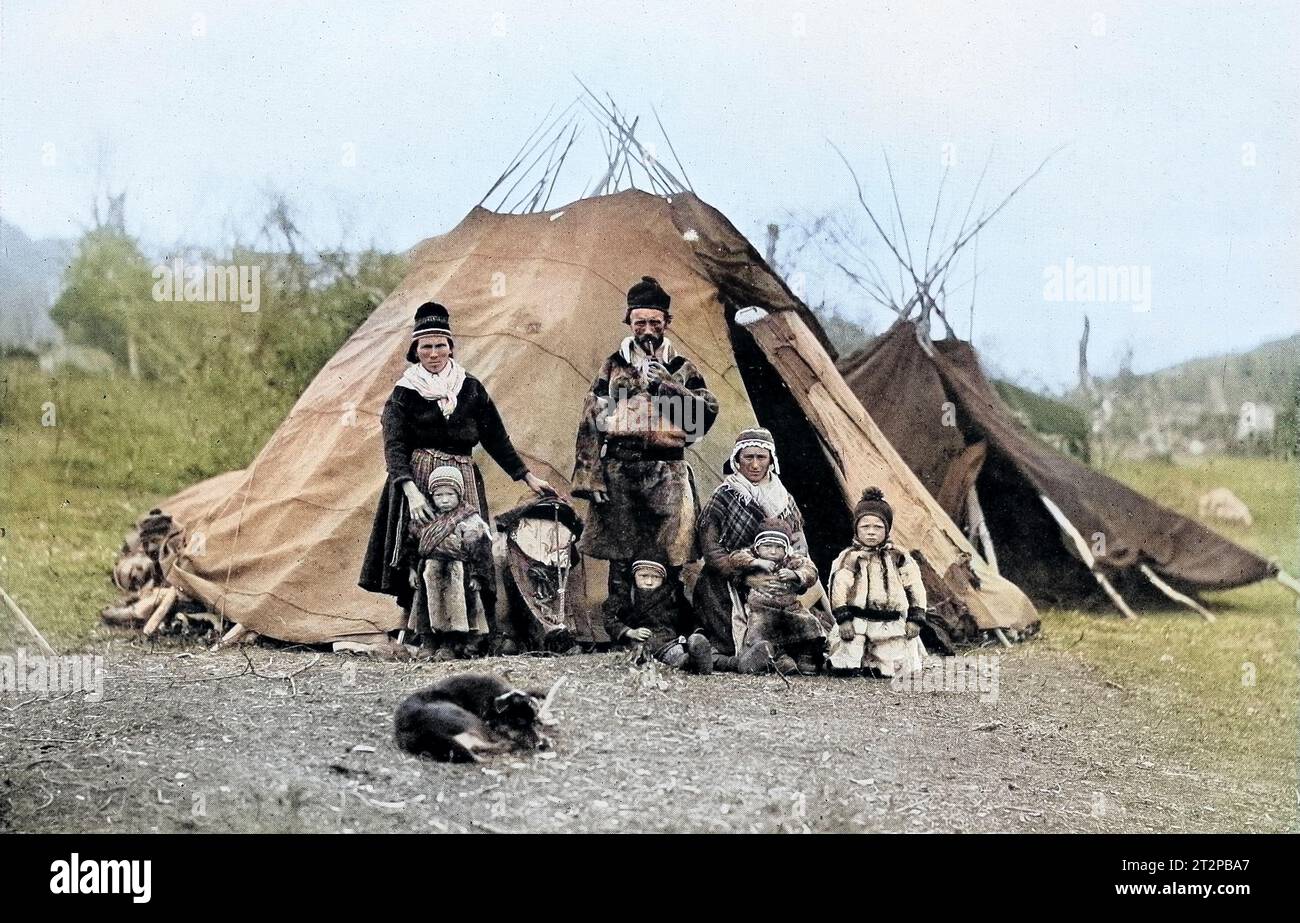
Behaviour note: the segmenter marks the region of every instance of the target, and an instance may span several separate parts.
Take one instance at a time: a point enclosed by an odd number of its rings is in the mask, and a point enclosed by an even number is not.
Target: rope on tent
[[[1168,597],[1191,608],[1200,614],[1208,621],[1212,623],[1217,621],[1215,616],[1207,609],[1191,597],[1176,590],[1162,579],[1146,564],[1142,563],[1139,568],[1152,584]]]
[[[1097,566],[1096,560],[1082,535],[1069,521],[1062,512],[1046,495],[1040,494],[1040,499],[1051,515],[1061,528],[1072,540],[1081,558],[1099,584],[1126,618],[1135,620],[1137,616],[1125,602],[1106,576]]]

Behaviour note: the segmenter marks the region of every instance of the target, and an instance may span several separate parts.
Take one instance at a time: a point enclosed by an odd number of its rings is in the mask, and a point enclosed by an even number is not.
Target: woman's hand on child
[[[798,583],[799,577],[792,569],[783,567],[776,570],[775,577],[782,582],[793,584]]]
[[[433,511],[428,501],[420,490],[409,480],[405,485],[405,492],[410,516],[412,520],[419,525],[426,525],[433,518]]]
[[[854,640],[856,633],[852,621],[846,621],[839,625],[840,639],[846,642],[850,642]]]
[[[625,639],[640,642],[644,642],[650,639],[652,632],[646,628],[635,628],[627,630],[624,636]]]

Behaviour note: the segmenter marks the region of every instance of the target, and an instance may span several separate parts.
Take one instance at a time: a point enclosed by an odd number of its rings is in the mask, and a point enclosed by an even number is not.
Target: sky
[[[916,265],[920,265],[936,194],[944,182],[937,239],[948,243],[987,163],[975,210],[993,205],[1054,150],[1061,149],[954,264],[948,316],[995,373],[1057,391],[1073,382],[1083,313],[1090,316],[1092,371],[1113,374],[1128,350],[1139,373],[1195,357],[1243,349],[1300,331],[1300,264],[1297,259],[1300,9],[1291,4],[1029,3],[457,3],[0,2],[0,215],[32,237],[74,237],[87,226],[97,190],[127,191],[127,226],[153,253],[181,243],[217,246],[253,234],[273,192],[288,195],[312,244],[403,248],[451,228],[477,203],[548,109],[566,107],[579,92],[575,75],[651,125],[657,110],[696,190],[763,249],[764,228],[834,214],[862,222],[852,180],[831,143],[843,151],[860,177],[867,202],[883,220],[894,204],[883,155],[888,154]],[[881,331],[891,317],[811,249],[796,262],[808,297]],[[589,126],[551,205],[578,195],[604,158]],[[1088,292],[1087,279],[1132,280],[1137,290]],[[878,265],[897,276],[896,263],[877,237],[867,244]]]

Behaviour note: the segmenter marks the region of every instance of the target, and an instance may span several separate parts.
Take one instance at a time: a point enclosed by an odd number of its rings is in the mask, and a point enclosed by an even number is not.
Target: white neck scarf
[[[466,375],[464,368],[452,358],[448,360],[442,371],[436,374],[428,371],[421,364],[417,363],[407,368],[397,382],[397,386],[412,389],[426,399],[437,401],[445,417],[449,418],[456,408],[460,391],[464,383]]]
[[[667,366],[677,355],[673,344],[665,337],[657,349],[652,353],[645,351],[641,345],[637,342],[635,337],[629,336],[622,341],[619,352],[623,359],[635,368],[638,373],[644,374],[647,364],[653,359]]]
[[[771,517],[778,517],[786,511],[790,501],[789,495],[780,478],[770,469],[765,478],[756,484],[751,482],[740,473],[732,473],[726,477],[726,482],[743,495],[751,498]]]

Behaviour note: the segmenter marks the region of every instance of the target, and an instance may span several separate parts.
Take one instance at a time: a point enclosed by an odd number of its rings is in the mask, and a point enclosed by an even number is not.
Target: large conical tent
[[[864,350],[840,363],[845,380],[913,471],[955,520],[971,522],[983,512],[1000,572],[1041,602],[1070,602],[1096,589],[1093,577],[1083,563],[1077,539],[1082,539],[1097,571],[1123,587],[1149,589],[1150,572],[1177,591],[1231,588],[1275,576],[1275,565],[1109,477],[1056,451],[1018,423],[985,376],[972,345],[954,337],[931,342],[912,320],[901,319]]]
[[[880,484],[895,506],[897,542],[924,555],[935,601],[955,607],[973,628],[1027,628],[1038,620],[1023,592],[991,571],[890,444],[839,376],[814,318],[725,217],[690,193],[656,194],[632,189],[530,214],[503,214],[476,207],[454,230],[416,246],[408,276],[322,369],[249,467],[202,482],[163,504],[190,532],[190,551],[172,563],[168,578],[227,619],[271,637],[298,642],[323,642],[396,629],[401,616],[392,599],[364,591],[355,585],[385,473],[379,414],[404,366],[414,309],[432,299],[450,307],[459,361],[483,381],[498,405],[513,441],[531,467],[555,485],[567,488],[583,396],[603,360],[622,340],[624,291],[643,274],[654,274],[674,298],[671,335],[679,350],[699,366],[722,405],[714,429],[687,453],[702,497],[715,488],[736,432],[757,421],[772,428],[787,460],[786,479],[806,513],[814,556],[822,570],[850,537],[849,510],[865,485]],[[484,456],[479,458],[495,515],[517,503],[524,492]],[[736,309],[753,307],[741,316],[759,318],[747,325],[735,323]]]

